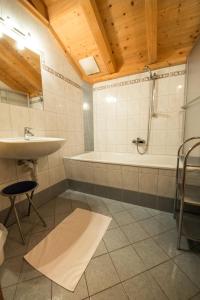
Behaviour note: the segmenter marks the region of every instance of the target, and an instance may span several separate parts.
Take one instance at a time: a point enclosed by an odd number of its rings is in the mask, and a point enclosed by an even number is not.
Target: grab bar
[[[185,110],[189,107],[194,104],[200,100],[200,96],[199,96],[195,98],[188,103],[182,106],[181,108]]]

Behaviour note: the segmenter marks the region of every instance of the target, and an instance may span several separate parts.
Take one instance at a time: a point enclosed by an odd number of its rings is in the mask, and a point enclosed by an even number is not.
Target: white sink
[[[0,138],[0,158],[17,159],[19,160],[24,159],[33,159],[33,160],[43,156],[48,155],[60,149],[65,142],[65,139],[61,138],[41,137],[30,137],[28,141],[22,137],[18,137],[14,138]]]

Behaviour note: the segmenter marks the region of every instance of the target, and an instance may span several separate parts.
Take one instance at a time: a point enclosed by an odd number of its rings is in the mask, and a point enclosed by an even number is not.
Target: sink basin
[[[41,137],[30,137],[29,140],[26,140],[22,137],[18,137],[14,138],[0,138],[0,158],[17,159],[36,159],[40,157],[48,155],[60,149],[65,142],[65,139],[61,138]]]

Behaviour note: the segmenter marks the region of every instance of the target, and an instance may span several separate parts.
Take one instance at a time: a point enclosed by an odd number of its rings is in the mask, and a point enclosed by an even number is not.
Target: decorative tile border
[[[141,78],[138,78],[130,80],[123,81],[111,84],[106,85],[93,88],[93,91],[102,90],[111,88],[116,87],[130,85],[135,84],[146,81],[150,81],[150,77],[145,77]],[[164,78],[177,76],[184,75],[186,71],[184,70],[180,70],[182,71],[176,71],[164,73],[165,74],[160,74],[158,75],[158,79],[160,79]]]
[[[63,80],[69,84],[79,89],[82,89],[80,85],[79,85],[75,82],[61,74],[56,71],[50,67],[46,65],[43,62],[42,67],[42,69],[48,72],[61,79],[62,80]]]

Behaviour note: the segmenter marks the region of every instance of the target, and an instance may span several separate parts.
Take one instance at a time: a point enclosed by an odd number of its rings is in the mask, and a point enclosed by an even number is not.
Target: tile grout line
[[[86,276],[86,270],[85,268],[84,275],[84,276],[86,284],[87,291],[88,297],[87,297],[83,299],[88,299],[86,298],[90,297],[89,293],[89,289]],[[90,299],[91,298],[89,298],[89,299]]]
[[[200,293],[200,289],[196,294],[190,297],[189,300],[191,300],[195,297],[199,295],[200,295],[199,291]]]
[[[93,296],[100,293],[113,287],[120,284],[121,283],[123,287],[123,283],[140,275],[153,269],[158,266],[164,264],[162,263],[168,262],[172,260],[172,258],[169,258],[167,261],[159,263],[158,265],[152,267],[147,269],[132,276],[124,280],[121,280],[117,271],[111,257],[110,257],[109,253],[105,253],[102,255],[104,255],[108,254],[110,258],[115,269],[120,281],[112,286],[104,289],[100,291],[97,293],[92,294],[91,296]],[[159,286],[160,288],[160,286],[154,278],[153,276],[153,278]],[[168,296],[167,298],[169,299]]]
[[[173,228],[168,229],[168,230],[149,237],[143,240],[150,239],[152,239],[159,247],[160,249],[164,251],[169,258],[170,259],[157,265],[153,267],[135,275],[125,280],[121,281],[118,273],[115,267],[111,257],[110,254],[111,253],[120,249],[122,249],[131,245],[132,246],[140,241],[135,242],[125,246],[111,251],[95,257],[95,258],[100,256],[108,254],[111,260],[114,267],[119,278],[120,282],[116,284],[97,293],[96,294],[100,293],[103,291],[108,289],[121,283],[122,286],[124,290],[124,288],[122,283],[143,273],[157,267],[158,266],[164,263],[169,261],[173,261],[181,272],[183,272],[192,283],[194,282],[180,269],[180,268],[174,261],[175,258],[180,255],[185,254],[183,253],[179,254],[173,257],[169,257],[169,256],[160,246],[154,239],[154,237],[161,235],[167,232],[169,232],[173,230]],[[16,285],[16,289],[15,292],[16,294],[18,284],[21,284],[18,282],[19,283],[8,286],[9,287],[14,286]],[[22,281],[22,282],[31,280],[35,278],[41,277],[43,275],[32,278],[31,279]],[[22,272],[23,262],[21,268],[19,278]],[[10,259],[12,258],[21,256],[22,255],[19,255],[15,256],[10,258]],[[140,220],[132,223],[129,224],[137,223],[141,221]],[[105,243],[105,247],[107,251],[109,251],[108,250]],[[123,232],[120,225],[117,227],[120,228],[122,231]],[[88,290],[88,295],[90,299],[89,291],[90,290]],[[87,279],[86,281],[86,286],[87,284]],[[156,216],[152,216],[150,217],[154,217]],[[139,257],[140,257],[138,253],[137,253]],[[160,286],[158,282],[157,284]],[[88,286],[87,285],[87,290],[88,288]],[[123,210],[126,211],[126,210],[127,209]],[[71,198],[70,200],[72,201]],[[159,220],[158,222],[160,223]],[[155,279],[154,280],[157,282]],[[125,224],[124,226],[126,226]],[[94,259],[93,257],[92,259]],[[5,288],[7,288],[6,286]],[[95,295],[94,293],[93,295]],[[84,299],[86,299],[85,297]],[[72,205],[72,202],[71,203]],[[54,216],[55,218],[55,215]],[[161,289],[162,291],[162,288]],[[198,289],[199,291],[199,288]]]
[[[188,279],[197,287],[195,283],[190,279],[188,275],[183,272],[175,262],[174,259],[178,256],[183,254],[179,254],[173,257],[170,257],[166,251],[163,252],[167,255],[168,259],[163,262],[160,263],[130,278],[130,279],[135,277],[136,276],[157,267],[158,266],[170,261],[174,262],[180,271],[184,273]],[[108,252],[106,253],[108,254],[110,258],[121,283],[122,283],[125,281],[130,280],[128,279],[121,281],[120,277],[117,271],[110,255],[110,253],[111,253],[120,249],[121,249],[125,248],[129,246],[133,247],[133,245],[141,241],[138,241],[134,243],[130,243],[130,244],[120,248],[113,250],[109,252],[108,250],[105,241],[105,247]],[[150,236],[147,238],[142,240],[152,239],[161,250],[163,251],[163,250],[160,246],[154,239],[154,237],[164,234],[164,233],[172,231],[175,228],[171,228],[167,230],[156,235]],[[138,221],[127,224],[128,225],[135,223],[137,223],[144,220],[142,220],[138,220]],[[144,261],[143,260],[135,249],[133,248],[142,261]],[[160,287],[163,292],[165,293],[162,289],[162,288],[156,280],[155,277],[154,279]],[[146,220],[146,219],[155,218],[155,216],[154,216],[152,216],[148,218],[143,219]],[[104,254],[94,257],[93,259],[100,256],[106,255],[105,252]],[[162,223],[157,220],[155,220],[159,223],[163,225]],[[149,233],[144,229],[146,228],[143,228],[148,235]],[[121,226],[118,224],[120,229]],[[119,211],[119,213],[121,212],[123,211]],[[125,234],[123,231],[123,230],[121,231]],[[123,210],[126,211],[126,209]],[[102,289],[101,293],[103,291]],[[160,215],[159,213],[158,215]],[[124,226],[126,226],[125,224]],[[122,285],[123,287],[123,284]],[[198,288],[199,290],[199,287]]]
[[[191,279],[187,273],[185,273],[185,271],[181,269],[181,268],[174,260],[174,258],[172,258],[174,264],[176,265],[179,270],[180,271],[186,276],[191,283],[193,283],[196,288],[200,291],[200,287]]]
[[[129,241],[129,245],[134,245],[135,244],[146,240],[152,238],[154,240],[155,237],[159,237],[158,236],[173,230],[173,228],[172,228],[160,233],[152,236],[148,235],[148,236],[148,237],[141,240],[140,240],[133,242]],[[124,226],[119,226],[114,228],[108,229],[106,230],[109,231],[117,229],[121,229],[123,233],[124,233],[127,238],[128,239],[128,238],[125,233],[121,227],[125,226],[127,225],[122,225]],[[9,257],[5,260],[7,260],[18,257],[24,255],[22,254],[18,254],[20,255],[11,256],[13,257]],[[128,246],[128,245],[122,247],[112,250],[113,251],[109,251],[106,253],[110,253],[120,249],[122,249]],[[48,231],[48,229],[44,229],[44,230],[37,232],[33,233],[33,235],[36,235],[42,232]],[[141,221],[139,221],[132,223],[128,224],[128,225],[133,224],[140,222]],[[105,255],[103,254],[99,254],[101,255],[97,255],[100,256]],[[148,234],[150,234],[149,233],[145,231]],[[175,256],[181,255],[179,254]],[[158,245],[160,248],[159,244]],[[162,247],[161,249],[163,250]],[[166,251],[165,253],[167,254]]]
[[[129,296],[128,296],[124,287],[123,282],[124,282],[131,279],[132,278],[136,277],[136,276],[146,272],[147,271],[149,271],[150,269],[148,270],[148,269],[140,273],[139,273],[136,275],[128,279],[122,281],[120,278],[120,277],[113,261],[111,256],[109,252],[108,253],[108,254],[111,260],[117,274],[119,278],[119,279],[124,291],[125,291],[125,293],[127,296],[129,300]],[[108,250],[106,246],[106,243],[105,246],[107,250],[108,252]],[[129,246],[126,246],[122,248],[128,247]],[[141,260],[143,261],[142,258]],[[168,296],[167,298],[169,299]],[[131,246],[132,248],[132,245]]]

